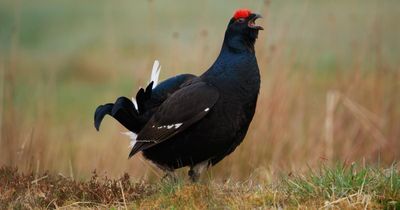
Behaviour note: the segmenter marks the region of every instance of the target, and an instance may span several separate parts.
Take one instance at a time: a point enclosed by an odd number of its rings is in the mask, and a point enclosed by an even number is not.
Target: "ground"
[[[301,174],[291,173],[265,183],[251,177],[244,181],[238,181],[226,180],[222,182],[218,182],[205,178],[199,183],[192,183],[181,178],[177,181],[161,180],[149,183],[143,181],[133,182],[127,173],[118,179],[110,179],[106,177],[99,177],[95,171],[90,179],[78,181],[61,175],[43,174],[38,175],[30,174],[25,175],[12,168],[4,167],[0,169],[0,208],[26,209],[31,208],[103,208],[118,209],[122,208],[137,209],[213,209],[286,208],[314,209],[321,208],[358,209],[400,209],[400,174],[395,165],[387,169],[381,169],[369,167],[359,167],[353,164],[349,166],[341,165],[330,168],[323,166],[317,172],[310,170]]]

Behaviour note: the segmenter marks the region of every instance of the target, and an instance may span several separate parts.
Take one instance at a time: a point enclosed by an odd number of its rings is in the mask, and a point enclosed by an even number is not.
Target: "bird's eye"
[[[244,18],[241,18],[237,19],[238,24],[239,23],[241,23],[245,22],[245,19]]]

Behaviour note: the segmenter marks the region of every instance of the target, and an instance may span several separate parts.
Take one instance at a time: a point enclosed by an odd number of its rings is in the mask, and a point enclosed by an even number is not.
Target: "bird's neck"
[[[228,43],[224,42],[220,53],[216,60],[213,64],[201,77],[217,81],[230,79],[233,80],[246,80],[246,78],[255,77],[259,77],[259,71],[257,62],[256,57],[254,51],[254,44],[252,47],[253,50],[248,50],[248,48],[233,48]],[[236,45],[238,47],[241,45]]]
[[[234,53],[242,53],[244,52],[255,53],[254,46],[256,39],[245,36],[238,34],[233,34],[226,32],[220,54],[224,53],[227,51]]]
[[[233,34],[226,31],[222,47],[220,52],[216,60],[212,66],[201,76],[204,78],[208,78],[211,80],[218,80],[222,79],[228,75],[225,74],[229,73],[229,77],[232,79],[242,79],[246,77],[253,77],[251,76],[259,77],[259,72],[257,62],[255,55],[254,45],[256,38],[252,39],[248,37],[245,37],[239,34]]]

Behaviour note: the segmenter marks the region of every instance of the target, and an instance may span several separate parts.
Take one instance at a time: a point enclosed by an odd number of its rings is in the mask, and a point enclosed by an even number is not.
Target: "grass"
[[[341,201],[360,202],[359,204],[366,206],[372,204],[372,208],[379,208],[375,204],[382,204],[386,208],[393,204],[392,208],[398,208],[400,204],[399,201],[400,178],[398,172],[395,167],[383,170],[374,168],[358,168],[353,163],[350,167],[340,166],[333,168],[322,167],[319,172],[310,171],[307,175],[297,175],[292,178],[285,179],[287,186],[286,191],[292,194],[296,195],[296,203],[302,203],[315,199],[317,200],[322,198],[326,200],[324,206],[328,207],[334,204],[340,203]],[[372,203],[368,202],[373,201]]]
[[[317,172],[311,169],[305,173],[290,173],[289,175],[276,177],[272,180],[260,182],[251,178],[245,181],[237,182],[230,180],[219,182],[207,179],[200,183],[193,184],[181,178],[174,182],[166,180],[152,183],[146,183],[142,181],[132,182],[128,174],[114,180],[106,177],[100,177],[95,171],[89,181],[76,181],[61,175],[41,174],[33,174],[23,175],[15,169],[3,167],[0,171],[0,183],[3,187],[0,191],[0,208],[79,208],[87,207],[108,208],[159,209],[219,209],[223,208],[234,209],[263,208],[302,208],[308,208],[315,209],[319,208],[372,209],[382,208],[387,209],[400,209],[400,173],[396,165],[386,169],[382,169],[375,167],[362,167],[355,164],[348,166],[342,164],[332,168],[322,166]]]
[[[93,206],[112,208],[124,208],[124,199],[129,207],[158,207],[239,208],[263,207],[272,208],[322,207],[355,208],[398,208],[398,167],[391,165],[400,159],[400,53],[399,2],[391,0],[340,0],[333,2],[314,0],[263,1],[222,0],[217,2],[168,0],[124,1],[115,4],[102,0],[95,3],[72,0],[39,0],[34,2],[27,0],[2,0],[0,5],[0,166],[9,190],[0,187],[3,204],[18,208],[19,201],[28,207]],[[262,14],[265,18],[258,22],[265,27],[257,41],[256,50],[262,81],[256,113],[243,143],[229,156],[209,171],[202,184],[192,185],[181,179],[178,183],[157,183],[162,174],[139,155],[128,160],[129,140],[119,133],[126,130],[110,118],[105,118],[100,133],[93,128],[93,113],[97,105],[113,101],[119,96],[133,96],[140,86],[146,85],[154,59],[160,59],[162,67],[161,80],[183,72],[200,74],[212,64],[220,48],[226,24],[233,11],[240,7],[247,7]],[[362,166],[334,165],[338,162],[362,162]],[[183,178],[186,169],[177,171]],[[89,191],[99,190],[101,197]],[[129,179],[124,179],[124,173],[129,173]],[[31,182],[42,178],[37,184]],[[98,175],[93,178],[94,169]]]

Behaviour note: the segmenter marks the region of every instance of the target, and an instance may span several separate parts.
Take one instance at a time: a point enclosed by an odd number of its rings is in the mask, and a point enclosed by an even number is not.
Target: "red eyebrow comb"
[[[251,12],[249,9],[239,9],[237,10],[236,10],[233,17],[236,19],[242,18],[246,18],[250,16]]]

